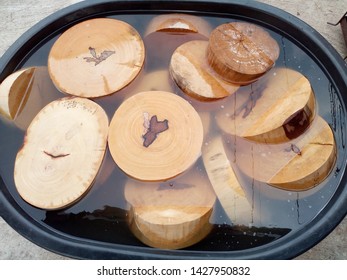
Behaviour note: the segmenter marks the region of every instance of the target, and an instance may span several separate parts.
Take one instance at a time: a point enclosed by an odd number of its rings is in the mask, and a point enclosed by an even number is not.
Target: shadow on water
[[[106,206],[102,209],[96,210],[92,212],[83,211],[77,214],[71,213],[66,213],[63,211],[51,211],[46,213],[45,223],[60,231],[77,237],[106,242],[119,244],[140,246],[141,244],[133,235],[128,227],[127,220],[127,211],[116,207]],[[202,241],[186,249],[208,251],[229,251],[246,249],[264,245],[282,237],[290,232],[290,229],[282,228],[253,227],[243,226],[234,226],[226,224],[220,225],[216,224],[209,235]]]

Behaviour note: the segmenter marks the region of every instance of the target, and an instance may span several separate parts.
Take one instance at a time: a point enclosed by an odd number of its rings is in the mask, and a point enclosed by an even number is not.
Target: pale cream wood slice
[[[194,164],[201,154],[201,149],[203,138],[203,126],[199,115],[191,105],[184,99],[170,92],[158,91],[148,91],[139,93],[124,101],[116,111],[111,121],[108,141],[111,154],[115,162],[126,174],[137,179],[147,181],[159,181],[168,179],[176,176],[185,171]],[[159,122],[168,121],[168,129],[162,132],[157,134],[157,138],[148,147],[144,146],[144,136],[148,130],[148,121],[155,116]]]
[[[225,212],[232,222],[233,224],[240,225],[245,225],[249,226],[253,221],[253,212],[252,205],[247,198],[244,190],[239,181],[225,150],[223,141],[221,137],[217,136],[211,140],[203,147],[202,154],[204,165],[210,181],[219,200]]]
[[[19,70],[6,77],[4,81],[0,85],[0,113],[4,116],[8,118],[13,120],[17,114],[17,113],[21,111],[22,106],[26,103],[28,97],[26,93],[31,84],[31,82],[35,68],[27,68],[25,69]]]
[[[23,199],[34,206],[49,210],[58,209],[68,206],[81,198],[91,186],[98,172],[104,156],[107,142],[108,122],[107,116],[102,108],[92,101],[82,98],[65,98],[51,102],[42,109],[32,122],[27,131],[22,148],[17,153],[14,170],[14,177],[16,188]]]
[[[280,143],[297,137],[305,131],[312,121],[315,115],[315,97],[309,80],[297,71],[286,68],[272,69],[266,78],[258,81],[229,97],[227,104],[216,114],[216,120],[219,127],[226,133],[265,143]]]
[[[171,58],[170,65],[170,72],[177,85],[187,94],[203,100],[212,100],[226,97],[234,93],[239,87],[238,85],[232,84],[220,78],[220,77],[209,64],[207,60],[207,55],[208,41],[196,40],[185,43],[176,49]]]
[[[138,74],[142,68],[144,62],[145,52],[143,41],[138,32],[130,25],[125,22],[119,20],[106,18],[98,18],[85,21],[77,24],[70,28],[61,35],[54,44],[49,54],[48,61],[49,72],[55,85],[63,92],[69,94],[82,97],[97,97],[111,94],[121,89],[130,83]]]
[[[13,73],[6,78],[0,86],[0,113],[10,120],[14,124],[19,128],[23,130],[27,129],[30,123],[35,116],[45,105],[61,96],[54,86],[49,76],[47,67],[43,66],[36,66],[34,67],[24,68]]]
[[[202,34],[207,37],[208,37],[212,30],[212,28],[208,22],[201,17],[186,14],[178,13],[169,13],[171,14],[166,14],[155,16],[150,22],[147,27],[145,32],[145,36],[151,33],[156,32],[162,32],[183,33],[198,33]]]
[[[279,55],[279,47],[277,41],[264,29],[257,25],[245,22],[232,22],[219,25],[213,30],[209,38],[209,45],[207,53],[208,60],[211,66],[225,79],[230,82],[240,84],[248,84],[256,80],[265,73],[272,68]]]
[[[130,206],[129,219],[130,228],[136,237],[144,243],[152,247],[170,249],[178,249],[190,246],[202,240],[212,230],[212,225],[209,221],[216,198],[215,194],[205,174],[193,169],[175,179],[159,183],[142,182],[130,179],[127,182],[125,188],[125,197]]]
[[[285,143],[269,145],[252,142],[234,138],[237,149],[235,154],[237,166],[248,176],[281,189],[292,191],[306,191],[319,185],[330,173],[336,160],[336,145],[333,133],[327,122],[319,116],[317,116],[307,131],[301,136],[291,141]]]

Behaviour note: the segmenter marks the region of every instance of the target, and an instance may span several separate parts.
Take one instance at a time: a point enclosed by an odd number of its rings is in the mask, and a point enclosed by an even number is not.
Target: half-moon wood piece
[[[142,182],[129,179],[126,184],[125,189],[125,197],[130,206],[129,221],[130,228],[136,237],[144,243],[152,247],[170,249],[178,249],[190,246],[200,241],[211,231],[212,227],[209,221],[216,197],[206,175],[193,170],[191,170],[185,174],[174,179],[165,182],[157,183]]]
[[[49,54],[48,61],[49,72],[54,83],[62,92],[73,95],[83,97],[97,97],[111,94],[121,89],[130,83],[138,74],[142,68],[144,62],[145,52],[144,45],[142,39],[136,30],[128,24],[120,20],[105,18],[98,18],[85,21],[75,25],[63,33],[54,44]]]
[[[198,33],[202,34],[207,37],[211,34],[212,29],[209,23],[203,19],[203,18],[191,15],[178,13],[167,14],[159,15],[153,18],[148,25],[145,32],[145,36],[151,33],[156,32],[161,32],[182,33]]]
[[[183,44],[176,49],[171,58],[170,65],[170,72],[177,85],[187,94],[199,99],[208,100],[223,98],[232,94],[240,87],[224,80],[218,75],[208,63],[206,54],[208,46],[208,41],[199,40],[194,40]]]
[[[52,102],[45,106],[34,119],[28,129],[25,137],[23,146],[16,156],[14,171],[14,177],[16,188],[23,199],[36,207],[50,210],[63,208],[79,200],[91,186],[103,160],[107,143],[108,119],[103,109],[95,103],[87,99],[79,98],[64,98]]]
[[[304,191],[317,186],[326,178],[331,171],[336,160],[336,146],[333,133],[326,121],[319,116],[317,116],[312,123],[308,130],[301,136],[289,142],[278,144],[262,144],[248,141],[238,138],[230,137],[231,141],[235,141],[234,145],[237,149],[236,152],[230,151],[235,157],[237,165],[244,174],[257,180],[285,190],[294,191]]]
[[[204,145],[202,153],[203,162],[210,181],[219,200],[225,212],[232,222],[232,224],[249,226],[253,221],[253,216],[252,205],[248,200],[244,191],[238,180],[230,161],[227,156],[224,146],[222,138],[218,136],[208,142],[208,145]]]
[[[230,82],[244,85],[252,82],[256,80],[270,69],[272,68],[279,55],[279,47],[277,42],[271,36],[268,32],[259,26],[245,22],[232,22],[220,25],[211,32],[209,39],[209,45],[207,53],[208,60],[210,64],[221,77]]]
[[[170,92],[158,91],[148,91],[139,93],[124,101],[116,111],[111,121],[108,140],[111,154],[117,165],[127,174],[132,177],[145,181],[159,181],[169,179],[183,172],[193,165],[201,154],[201,149],[203,138],[203,126],[200,117],[193,107],[184,99]]]
[[[291,69],[283,68],[275,69],[268,73],[267,79],[257,81],[257,82],[230,96],[228,103],[216,114],[216,120],[219,127],[226,133],[246,138],[250,140],[267,143],[277,143],[287,141],[296,138],[305,131],[312,121],[315,115],[315,97],[309,80],[300,73]]]
[[[31,82],[35,69],[33,66],[32,68],[28,68],[17,71],[8,76],[0,85],[0,113],[6,117],[13,120],[20,111],[24,107],[28,97],[27,91],[30,90]]]
[[[61,96],[54,86],[49,76],[47,67],[41,66],[37,66],[19,70],[8,76],[0,85],[0,113],[10,120],[19,128],[25,131],[35,116],[45,105]]]

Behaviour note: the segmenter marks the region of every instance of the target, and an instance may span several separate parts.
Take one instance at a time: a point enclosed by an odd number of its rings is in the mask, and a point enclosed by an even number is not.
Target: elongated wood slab
[[[239,86],[229,83],[219,77],[219,75],[212,69],[208,63],[206,54],[208,46],[208,41],[199,41],[195,40],[186,43],[177,48],[171,57],[170,66],[170,72],[177,85],[187,94],[200,99],[209,100],[223,98],[232,94],[239,88]]]
[[[267,79],[261,80],[249,86],[242,91],[236,93],[230,97],[230,102],[217,114],[216,119],[219,127],[226,133],[242,137],[259,142],[272,143],[277,143],[286,141],[296,138],[304,132],[310,124],[315,115],[315,97],[310,83],[307,78],[298,72],[287,68],[282,68],[278,69],[274,69],[268,73]]]
[[[108,141],[111,154],[117,165],[126,173],[135,178],[146,181],[157,181],[169,179],[185,171],[194,164],[201,154],[201,149],[203,138],[203,126],[200,117],[193,107],[184,99],[170,92],[158,91],[148,91],[139,93],[124,101],[115,113],[111,121]]]
[[[187,247],[196,243],[205,237],[211,231],[212,227],[209,220],[216,197],[206,175],[194,170],[191,170],[185,174],[167,182],[155,183],[141,182],[134,180],[128,180],[125,187],[125,198],[131,207],[129,217],[129,221],[130,227],[135,236],[144,243],[150,246],[159,248],[176,249]]]
[[[213,30],[209,38],[209,45],[207,53],[208,60],[211,66],[225,79],[230,82],[240,84],[248,84],[256,80],[266,72],[273,66],[279,55],[279,46],[269,33],[259,26],[245,22],[232,22],[223,24]]]
[[[77,96],[86,97],[97,97],[111,94],[119,90],[127,85],[137,76],[143,65],[145,53],[143,41],[137,31],[131,26],[123,21],[105,18],[98,18],[85,21],[81,23],[77,24],[66,31],[57,39],[50,51],[48,59],[48,66],[50,74],[54,83],[62,92]]]
[[[105,153],[108,128],[108,119],[104,111],[99,105],[87,99],[77,98],[64,98],[52,102],[42,109],[29,126],[22,149],[18,152],[15,163],[14,172],[15,185],[21,197],[29,203],[37,207],[49,210],[63,208],[80,199],[91,186],[99,169]]]
[[[248,200],[244,191],[238,180],[225,151],[223,141],[221,137],[216,137],[208,142],[208,144],[203,147],[202,157],[207,174],[217,196],[225,212],[232,222],[233,224],[242,225],[250,225],[253,221],[253,216],[252,205]]]
[[[316,186],[322,182],[328,175],[331,171],[336,159],[336,146],[334,136],[332,131],[328,124],[319,116],[317,116],[307,131],[301,136],[289,142],[274,145],[270,145],[251,142],[240,139],[234,138],[236,149],[236,162],[240,169],[251,178],[271,185],[283,189],[293,191],[300,191],[307,190]]]

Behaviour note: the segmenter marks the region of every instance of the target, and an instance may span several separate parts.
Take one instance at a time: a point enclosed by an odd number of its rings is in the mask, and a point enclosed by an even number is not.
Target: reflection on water
[[[119,244],[130,245],[142,245],[131,233],[127,225],[127,211],[116,207],[106,206],[92,212],[82,211],[77,214],[71,213],[66,213],[63,211],[55,211],[47,212],[44,221],[47,225],[51,226],[58,230],[77,237]],[[279,228],[235,226],[224,224],[216,224],[209,235],[203,241],[188,248],[192,250],[226,251],[233,250],[241,250],[259,246],[266,244],[280,238],[290,232],[290,229],[284,228]]]

